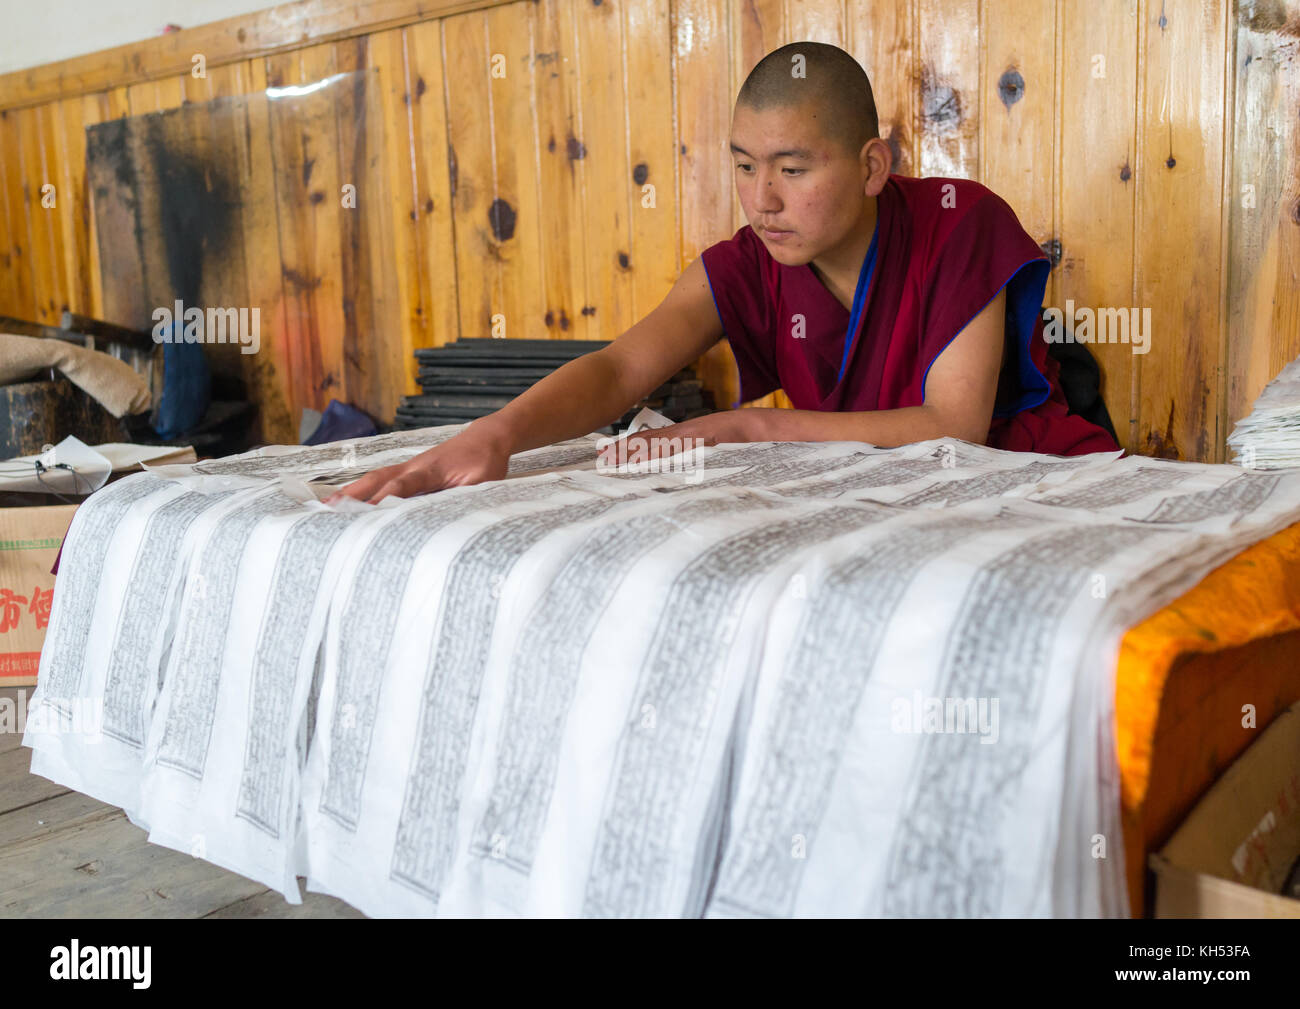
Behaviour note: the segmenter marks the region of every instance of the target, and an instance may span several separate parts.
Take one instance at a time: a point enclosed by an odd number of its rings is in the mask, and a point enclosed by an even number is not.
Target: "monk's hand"
[[[404,498],[443,489],[505,478],[508,468],[509,452],[499,440],[476,429],[472,426],[403,463],[380,468],[341,488],[324,500],[329,504],[348,497],[376,505],[389,495]]]
[[[611,441],[600,449],[598,459],[601,464],[613,466],[632,460],[661,459],[689,451],[701,445],[714,445],[749,441],[753,439],[743,410],[730,410],[706,415],[660,428],[643,430]]]

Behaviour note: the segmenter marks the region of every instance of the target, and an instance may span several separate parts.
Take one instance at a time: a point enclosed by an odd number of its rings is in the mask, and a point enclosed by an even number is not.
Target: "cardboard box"
[[[0,508],[0,687],[28,686],[36,684],[39,658],[52,603],[55,578],[50,572],[77,505]]]
[[[1150,865],[1157,875],[1155,913],[1157,918],[1300,918],[1300,901],[1280,894],[1289,872],[1300,855],[1300,703],[1280,715],[1207,792],[1161,852],[1150,856]]]

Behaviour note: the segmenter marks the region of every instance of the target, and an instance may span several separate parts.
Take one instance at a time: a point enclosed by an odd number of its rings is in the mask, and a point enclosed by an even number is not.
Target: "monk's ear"
[[[877,196],[883,189],[889,177],[893,161],[893,154],[887,142],[877,136],[868,141],[863,147],[860,153],[860,162],[864,175],[864,195],[872,197]]]

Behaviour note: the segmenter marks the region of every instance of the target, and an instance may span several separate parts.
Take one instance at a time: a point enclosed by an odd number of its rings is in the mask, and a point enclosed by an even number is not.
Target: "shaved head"
[[[804,108],[814,117],[823,136],[855,158],[868,141],[879,136],[877,114],[870,82],[861,65],[848,53],[834,45],[807,41],[785,45],[766,55],[751,71],[738,94],[736,104],[759,112],[774,108]]]

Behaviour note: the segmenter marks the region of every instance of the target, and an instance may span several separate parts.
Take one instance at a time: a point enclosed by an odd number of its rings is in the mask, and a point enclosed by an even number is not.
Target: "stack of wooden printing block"
[[[416,349],[415,354],[419,366],[417,378],[423,393],[404,397],[396,412],[396,428],[405,429],[463,423],[491,413],[570,360],[608,345],[605,341],[525,339],[463,338],[438,348]],[[612,433],[625,428],[639,409],[648,406],[676,422],[713,411],[712,394],[704,390],[692,367],[687,367],[674,375],[603,433]]]

